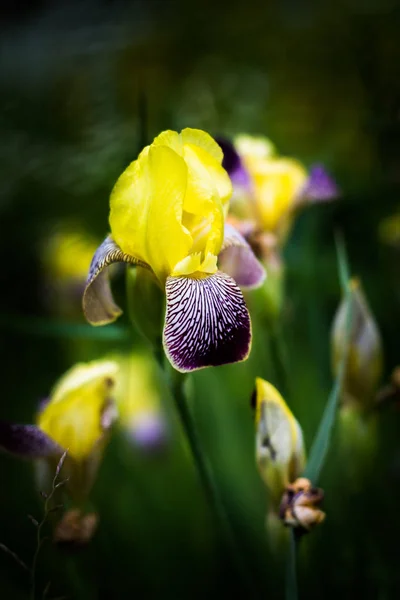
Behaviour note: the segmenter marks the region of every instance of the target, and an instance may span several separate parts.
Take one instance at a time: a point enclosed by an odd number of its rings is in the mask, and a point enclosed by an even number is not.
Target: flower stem
[[[289,550],[287,558],[286,571],[286,579],[285,596],[286,600],[297,600],[298,596],[297,583],[297,542],[295,530],[291,529],[289,533],[290,533],[289,544]]]
[[[201,447],[201,445],[191,413],[189,409],[184,389],[185,375],[173,370],[170,377],[170,385],[182,426],[189,444],[195,465],[214,519],[215,525],[222,539],[228,547],[233,561],[243,580],[254,598],[258,597],[251,577],[243,562],[238,545],[219,492],[215,482],[209,462]]]

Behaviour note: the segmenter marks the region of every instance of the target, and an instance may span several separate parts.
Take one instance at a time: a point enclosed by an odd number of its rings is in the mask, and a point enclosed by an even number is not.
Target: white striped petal
[[[182,277],[167,277],[166,287],[167,305],[163,340],[166,354],[172,364],[178,371],[187,372],[210,366],[216,366],[245,360],[249,355],[251,339],[251,328],[250,317],[242,293],[233,279],[220,271],[212,275],[200,278]]]

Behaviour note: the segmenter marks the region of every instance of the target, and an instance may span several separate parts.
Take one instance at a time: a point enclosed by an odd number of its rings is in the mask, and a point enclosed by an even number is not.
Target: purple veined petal
[[[46,434],[39,428],[35,425],[28,425],[14,424],[0,421],[0,448],[23,458],[41,458],[60,455],[64,450]]]
[[[336,183],[322,164],[316,164],[311,166],[308,178],[300,194],[300,202],[309,200],[310,202],[327,201],[332,200],[340,195],[340,191]]]
[[[112,263],[121,262],[137,265],[150,269],[148,265],[138,259],[123,252],[109,235],[98,248],[93,257],[90,267],[85,289],[83,296],[83,311],[88,322],[94,325],[104,325],[113,322],[121,315],[122,311],[116,304],[113,299],[109,279],[108,268]]]
[[[266,271],[255,255],[251,247],[240,233],[231,224],[225,224],[224,236],[224,240],[221,251],[218,258],[219,269],[232,277],[240,287],[247,288],[255,288],[260,286],[266,278]]]
[[[223,152],[223,160],[222,165],[228,173],[234,187],[245,188],[251,191],[252,185],[250,175],[246,169],[241,158],[237,152],[232,142],[225,138],[221,137],[217,137],[216,140]]]
[[[210,366],[217,366],[245,360],[249,355],[251,343],[251,326],[250,317],[242,293],[233,279],[226,274],[219,271],[214,274],[200,278],[184,277],[168,277],[166,283],[167,305],[163,339],[166,354],[174,368],[181,372],[188,372]]]

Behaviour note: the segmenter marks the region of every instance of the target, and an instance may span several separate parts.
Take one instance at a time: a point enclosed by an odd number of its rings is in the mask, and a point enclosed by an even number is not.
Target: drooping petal
[[[117,317],[121,315],[122,311],[114,302],[111,290],[107,268],[113,263],[122,262],[138,265],[149,268],[146,264],[132,256],[124,253],[109,235],[97,250],[92,260],[83,297],[83,311],[87,320],[94,325],[103,325],[115,321]]]
[[[223,246],[219,255],[219,269],[232,277],[240,287],[249,288],[254,288],[260,286],[266,277],[266,273],[264,268],[258,260],[250,246],[239,232],[231,224],[226,224]]]
[[[336,183],[326,170],[322,164],[316,164],[311,166],[307,180],[299,196],[299,201],[300,205],[303,201],[320,202],[332,200],[340,195],[340,191]]]
[[[18,456],[25,458],[39,458],[60,455],[64,450],[36,425],[28,425],[14,424],[0,421],[0,448]]]
[[[210,366],[216,366],[245,360],[250,352],[251,331],[250,317],[242,294],[233,279],[224,273],[219,271],[212,275],[200,278],[182,277],[168,277],[166,284],[167,306],[164,333],[164,345],[166,353],[173,366],[179,371],[186,372]]]

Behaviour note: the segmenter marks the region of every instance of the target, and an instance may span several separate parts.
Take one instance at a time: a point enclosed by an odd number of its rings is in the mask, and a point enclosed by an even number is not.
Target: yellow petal
[[[123,173],[112,192],[110,203],[111,207],[110,222],[113,238],[123,251],[136,257],[149,264],[160,281],[164,282],[167,276],[178,262],[188,255],[192,244],[192,238],[182,224],[183,205],[187,182],[187,168],[183,159],[175,152],[166,146],[156,146],[144,150],[138,160]]]
[[[275,232],[285,219],[290,217],[297,195],[302,188],[307,178],[307,173],[300,163],[296,161],[288,159],[276,159],[278,160],[264,161],[262,164],[252,165],[252,173],[255,185],[255,192],[257,207],[263,230],[268,231]]]
[[[235,137],[234,142],[235,147],[240,156],[244,158],[261,158],[263,159],[272,157],[275,153],[275,148],[272,142],[267,138],[263,136],[251,136],[244,134],[240,134]]]
[[[183,144],[187,144],[195,146],[201,148],[210,155],[221,165],[223,158],[223,153],[220,147],[214,139],[207,133],[198,129],[186,128],[181,131],[181,136]]]
[[[282,397],[274,386],[260,378],[256,378],[256,417],[257,461],[260,473],[274,498],[279,499],[285,486],[300,475],[305,463],[305,455],[301,428]]]
[[[110,389],[118,372],[118,365],[112,361],[96,361],[88,364],[78,364],[67,372],[54,389],[49,402],[38,416],[37,423],[40,429],[48,435],[62,447],[68,450],[70,456],[77,460],[87,459],[103,436],[102,415],[109,401]]]
[[[210,269],[210,259],[205,260],[207,255],[217,256],[222,246],[225,216],[232,188],[228,175],[221,165],[222,151],[209,135],[199,130],[186,129],[180,134],[171,130],[161,133],[150,146],[144,149],[137,160],[129,166],[119,179],[111,195],[110,225],[113,239],[125,254],[131,255],[149,265],[155,273],[161,284],[165,283],[166,277],[171,274],[191,274],[188,269]]]
[[[166,130],[157,136],[152,142],[152,146],[166,146],[170,148],[176,152],[179,156],[183,156],[183,144],[182,139],[180,134],[174,131],[170,130]]]

